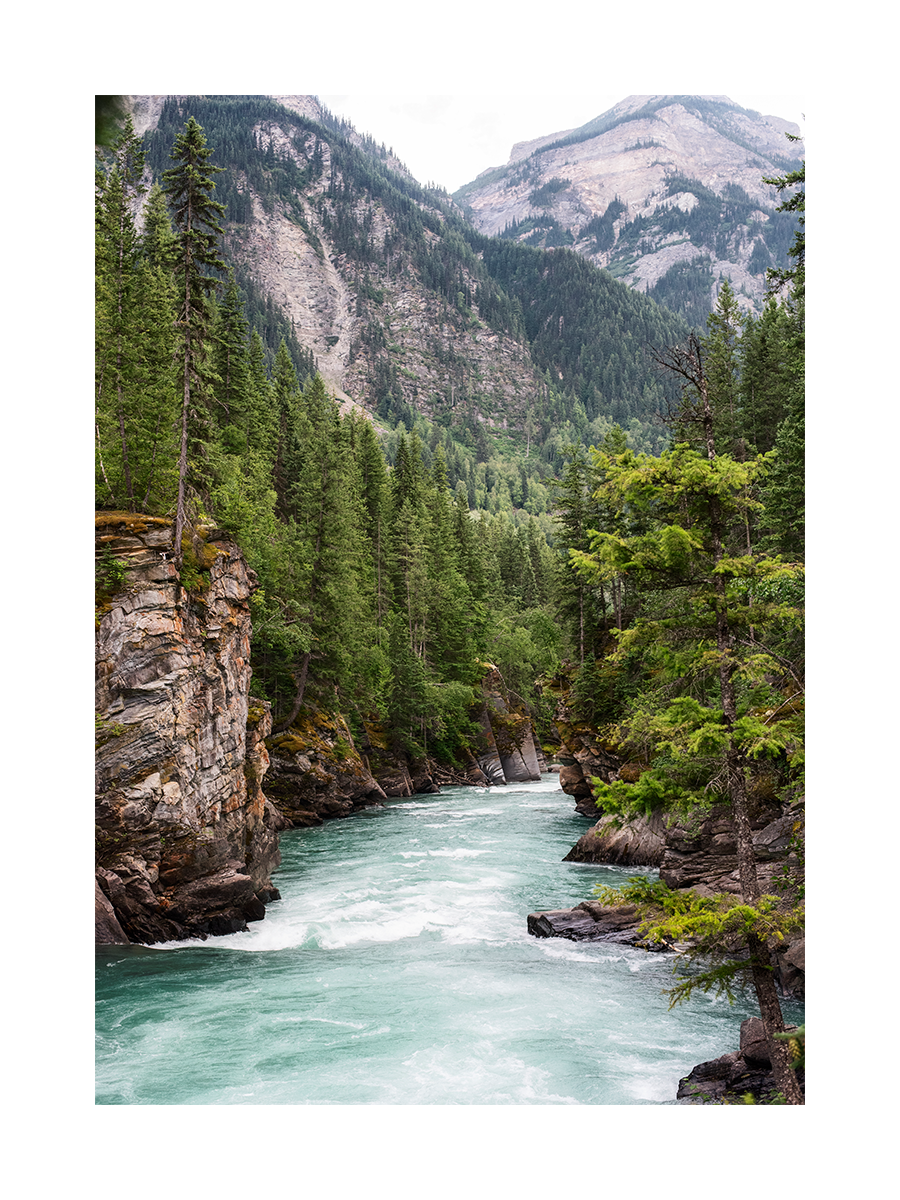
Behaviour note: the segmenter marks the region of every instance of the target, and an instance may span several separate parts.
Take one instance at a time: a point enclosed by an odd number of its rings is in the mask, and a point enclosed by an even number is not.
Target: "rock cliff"
[[[361,808],[379,803],[388,794],[374,777],[364,757],[359,753],[343,715],[318,712],[309,706],[291,727],[269,739],[271,765],[267,785],[267,793],[289,826],[306,826],[320,824],[326,819],[347,816]]]
[[[277,831],[284,823],[261,789],[268,762],[265,739],[272,727],[268,705],[250,700],[250,595],[257,582],[236,546],[217,530],[195,531],[180,582],[171,558],[172,526],[167,520],[132,513],[97,513],[96,770],[97,941],[147,943],[236,931],[264,915],[265,904],[279,896],[269,876],[280,860]]]
[[[492,668],[481,683],[485,701],[478,714],[482,733],[480,750],[477,759],[479,769],[490,784],[501,785],[510,782],[536,781],[548,769],[541,750],[535,742],[530,716],[527,711],[514,705],[499,670]]]

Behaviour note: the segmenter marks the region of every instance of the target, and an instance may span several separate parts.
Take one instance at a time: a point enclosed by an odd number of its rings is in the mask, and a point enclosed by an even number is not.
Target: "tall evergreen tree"
[[[726,278],[721,284],[715,307],[707,319],[707,333],[703,343],[710,394],[715,399],[713,411],[716,439],[719,451],[733,454],[740,459],[746,457],[746,447],[742,434],[742,422],[740,408],[740,341],[743,324],[742,314],[729,282]]]
[[[602,562],[674,594],[676,605],[660,615],[649,614],[626,631],[620,641],[620,653],[641,648],[667,689],[650,694],[643,705],[638,704],[620,728],[622,741],[651,755],[651,769],[641,776],[627,802],[645,805],[651,797],[688,807],[707,804],[710,792],[727,800],[731,808],[745,921],[742,931],[748,947],[748,967],[766,1030],[776,1079],[789,1104],[803,1103],[786,1045],[774,1037],[785,1029],[766,944],[772,911],[759,886],[750,818],[749,786],[760,761],[798,753],[803,739],[796,725],[771,723],[764,714],[767,703],[774,711],[782,699],[771,682],[782,670],[762,639],[767,630],[799,615],[781,602],[764,599],[771,584],[795,585],[798,573],[776,560],[741,552],[740,531],[746,509],[756,506],[751,494],[765,463],[760,459],[744,463],[717,453],[713,404],[699,340],[692,338],[688,347],[672,347],[659,358],[685,382],[687,418],[705,444],[705,454],[681,443],[657,459],[626,454],[614,461],[600,455],[605,491],[615,503],[629,503],[651,514],[653,523],[647,531],[629,538],[601,533],[594,538],[591,555],[576,555],[584,569],[603,571]],[[621,802],[628,785],[600,785],[596,790],[599,804]]]
[[[213,391],[216,407],[216,421],[227,438],[238,448],[244,443],[247,412],[250,402],[249,326],[244,311],[233,270],[229,269],[227,282],[222,302],[215,307],[215,318],[212,334],[213,349],[212,362],[215,377]]]
[[[164,189],[170,201],[178,246],[176,270],[180,301],[179,318],[182,405],[174,549],[175,561],[180,566],[182,559],[182,538],[186,517],[186,491],[189,480],[189,436],[192,416],[199,424],[202,438],[202,409],[207,400],[208,380],[203,368],[207,355],[210,330],[210,313],[207,298],[217,286],[217,280],[206,271],[225,272],[225,263],[218,257],[218,245],[222,230],[218,222],[225,212],[224,206],[211,198],[215,187],[213,175],[222,171],[208,162],[213,153],[198,122],[191,116],[169,155],[176,165],[164,173]]]
[[[120,473],[124,501],[132,512],[136,508],[132,461],[135,450],[128,430],[128,416],[133,407],[136,386],[134,356],[136,341],[134,325],[139,318],[136,291],[136,274],[139,257],[139,242],[134,215],[136,204],[145,189],[142,180],[144,161],[143,147],[128,116],[122,132],[114,141],[108,171],[98,166],[96,177],[96,248],[97,254],[96,377],[98,421],[98,464],[104,477],[110,499],[115,499],[117,490],[112,481]],[[117,471],[113,472],[112,461],[104,461],[104,416],[107,412],[113,414],[118,430]]]

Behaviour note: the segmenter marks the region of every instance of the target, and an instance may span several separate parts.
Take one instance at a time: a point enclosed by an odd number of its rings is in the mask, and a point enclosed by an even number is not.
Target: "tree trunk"
[[[297,691],[292,709],[288,717],[273,728],[272,733],[282,733],[291,726],[298,715],[302,706],[311,655],[311,651],[307,651],[302,662]]]
[[[802,1105],[804,1101],[791,1061],[788,1045],[773,1036],[784,1031],[784,1022],[771,965],[768,945],[754,934],[748,940],[753,982],[767,1039],[775,1081],[788,1104]],[[746,789],[745,756],[736,749],[731,749],[727,759],[729,797],[731,801],[742,899],[744,903],[756,907],[761,899]],[[734,682],[733,639],[729,624],[726,581],[721,575],[716,575],[716,641],[720,659],[719,671],[722,708],[729,731],[737,720],[737,706]],[[702,403],[702,421],[707,443],[708,458],[712,461],[716,458],[711,407],[698,346],[697,350],[698,386]],[[723,556],[724,525],[718,500],[713,496],[709,502],[710,528],[713,540],[713,558],[717,566]]]
[[[755,935],[751,935],[748,940],[753,982],[767,1038],[775,1082],[788,1104],[803,1105],[804,1101],[795,1072],[787,1043],[774,1037],[775,1033],[784,1033],[785,1026],[772,968],[770,951],[766,943]],[[747,799],[743,756],[734,751],[729,757],[729,789],[732,805],[742,899],[744,903],[757,906],[761,900]]]
[[[189,203],[186,216],[185,261],[184,265],[185,279],[184,340],[183,397],[181,440],[179,462],[177,503],[173,551],[176,568],[180,571],[183,559],[182,538],[185,522],[185,493],[187,469],[188,424],[190,405],[191,327],[190,281],[191,271],[190,239],[191,227],[191,207]]]

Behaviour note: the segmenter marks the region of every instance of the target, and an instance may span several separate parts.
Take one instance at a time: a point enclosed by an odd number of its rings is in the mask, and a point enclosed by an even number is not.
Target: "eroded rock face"
[[[665,850],[660,863],[660,879],[673,889],[691,888],[703,895],[722,893],[740,894],[741,889],[737,861],[735,834],[729,808],[722,806],[712,809],[705,819],[694,826],[677,823],[666,830]],[[757,863],[757,875],[762,892],[773,892],[774,882],[789,854],[790,830],[794,818],[783,813],[777,804],[756,804],[751,809],[750,818]]]
[[[621,828],[617,827],[612,817],[604,816],[582,836],[563,861],[623,864],[628,865],[659,866],[664,857],[666,845],[666,830],[662,817],[656,813],[651,818],[637,817],[624,823]]]
[[[122,932],[132,942],[153,943],[181,937],[232,932],[263,916],[265,904],[279,896],[269,876],[280,860],[277,830],[285,825],[261,789],[269,760],[264,741],[272,725],[268,705],[249,701],[250,595],[257,582],[236,546],[215,530],[195,539],[197,584],[190,594],[181,589],[171,557],[172,523],[138,514],[99,513],[97,519],[98,554],[119,565],[111,571],[116,591],[99,594],[96,661],[97,761],[96,772],[97,882]],[[101,941],[119,940],[108,913],[100,903],[97,937]]]
[[[477,766],[491,785],[502,785],[511,782],[537,781],[547,769],[543,754],[535,740],[530,717],[526,710],[519,711],[512,705],[500,671],[494,667],[481,683],[485,700],[478,715],[482,732],[480,749],[477,758]]]
[[[374,777],[366,761],[355,745],[352,734],[342,715],[321,713],[308,708],[292,727],[268,739],[271,763],[267,784],[267,793],[283,818],[292,826],[320,825],[325,819],[347,816],[360,809],[381,802],[389,794]]]
[[[609,784],[619,778],[623,767],[622,761],[604,741],[596,729],[578,718],[571,703],[571,675],[564,672],[544,685],[545,694],[552,695],[556,702],[553,724],[559,741],[560,788],[575,799],[575,810],[595,820],[597,816],[590,780],[594,776]]]

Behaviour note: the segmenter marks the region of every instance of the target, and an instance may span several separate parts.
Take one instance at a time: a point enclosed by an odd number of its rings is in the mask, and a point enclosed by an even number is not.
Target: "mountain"
[[[301,376],[316,368],[344,404],[357,403],[390,427],[424,418],[461,448],[486,463],[493,455],[530,457],[527,475],[552,475],[562,467],[568,443],[601,440],[613,421],[621,423],[639,449],[657,450],[665,436],[657,420],[678,391],[651,366],[645,346],[669,344],[685,334],[685,322],[574,256],[485,237],[472,226],[446,192],[423,188],[386,148],[326,111],[313,96],[131,96],[137,130],[144,136],[150,173],[157,181],[169,164],[168,153],[189,115],[199,120],[222,174],[217,177],[216,198],[225,205],[225,258],[234,265],[253,325],[263,326],[271,355],[285,336]],[[451,486],[456,482],[453,458],[448,454]]]
[[[453,194],[470,221],[483,233],[543,247],[568,247],[631,286],[682,314],[693,325],[702,326],[715,301],[718,279],[728,277],[744,309],[761,309],[768,266],[784,267],[794,225],[791,215],[776,213],[776,191],[762,180],[798,168],[802,147],[785,136],[801,132],[792,122],[743,109],[724,96],[664,96],[635,95],[581,126],[514,145],[508,163],[484,172]]]

